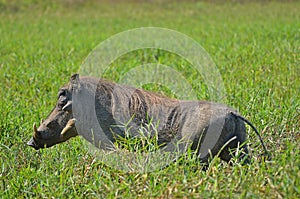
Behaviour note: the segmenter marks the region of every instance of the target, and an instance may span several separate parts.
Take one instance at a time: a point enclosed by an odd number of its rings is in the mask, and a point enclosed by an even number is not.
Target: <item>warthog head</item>
[[[27,144],[38,150],[38,149],[43,148],[47,148],[59,143],[63,142],[74,136],[78,135],[75,126],[75,120],[72,113],[72,91],[71,84],[68,84],[60,89],[58,93],[58,101],[56,105],[49,115],[45,120],[41,122],[40,126],[37,128],[34,122],[33,129],[34,133],[32,138],[28,142]],[[71,81],[79,77],[76,75],[71,76]]]

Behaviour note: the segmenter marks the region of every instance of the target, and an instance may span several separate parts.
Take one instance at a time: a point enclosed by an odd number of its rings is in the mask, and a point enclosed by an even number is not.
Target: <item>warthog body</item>
[[[139,129],[153,124],[148,132],[153,137],[157,131],[157,143],[166,151],[174,151],[178,144],[181,149],[189,147],[198,153],[198,157],[204,162],[211,156],[219,155],[224,161],[229,161],[232,157],[230,150],[242,145],[241,150],[243,153],[242,158],[248,155],[247,145],[243,144],[246,140],[246,131],[244,122],[251,124],[230,107],[212,102],[202,101],[185,101],[164,97],[144,90],[117,84],[102,79],[98,79],[90,77],[80,77],[76,74],[71,77],[70,82],[59,90],[57,104],[50,114],[41,124],[38,128],[34,125],[34,134],[28,144],[36,149],[50,147],[54,145],[65,141],[74,136],[81,135],[101,149],[112,150],[118,137],[125,137],[127,132],[133,137],[139,137],[141,132]],[[264,150],[265,147],[261,139]]]

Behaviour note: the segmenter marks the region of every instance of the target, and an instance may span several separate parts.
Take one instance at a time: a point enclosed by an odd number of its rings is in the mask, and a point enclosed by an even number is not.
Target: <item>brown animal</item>
[[[186,101],[167,98],[144,90],[118,84],[102,79],[98,79],[90,77],[80,77],[77,73],[71,77],[70,82],[61,88],[58,93],[58,101],[55,107],[50,114],[41,124],[38,129],[34,123],[34,135],[28,143],[28,145],[38,149],[52,146],[65,141],[75,136],[80,135],[99,148],[107,150],[114,150],[118,137],[124,137],[128,134],[132,137],[139,137],[141,128],[154,124],[148,131],[149,136],[154,136],[157,131],[157,141],[162,150],[171,152],[179,148],[183,153],[189,147],[196,152],[201,161],[207,162],[209,157],[219,155],[222,160],[229,161],[232,157],[231,150],[241,146],[242,155],[239,158],[249,161],[248,151],[247,146],[244,142],[246,141],[246,131],[244,122],[250,125],[256,132],[266,153],[267,151],[263,142],[257,131],[252,124],[229,107],[224,105],[206,101]]]

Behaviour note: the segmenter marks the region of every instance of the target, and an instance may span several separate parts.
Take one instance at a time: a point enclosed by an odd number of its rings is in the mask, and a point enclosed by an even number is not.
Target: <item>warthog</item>
[[[33,126],[34,133],[27,145],[37,149],[49,147],[67,140],[74,136],[81,135],[101,149],[110,150],[114,149],[118,137],[125,137],[126,133],[133,137],[139,137],[140,133],[139,129],[152,123],[153,129],[149,129],[149,133],[152,137],[156,133],[158,145],[165,151],[174,151],[177,143],[181,149],[189,147],[197,153],[200,160],[206,163],[209,158],[218,155],[222,160],[229,161],[232,157],[231,149],[237,149],[239,146],[242,152],[240,158],[249,161],[249,156],[246,142],[246,134],[245,123],[249,124],[254,130],[258,136],[265,152],[267,153],[266,147],[257,131],[251,123],[240,115],[230,107],[224,105],[206,101],[191,101],[172,99],[150,92],[144,90],[118,84],[102,79],[98,79],[90,77],[81,77],[77,74],[71,76],[70,82],[61,88],[58,93],[58,101],[55,107],[47,118],[41,122],[40,127]]]

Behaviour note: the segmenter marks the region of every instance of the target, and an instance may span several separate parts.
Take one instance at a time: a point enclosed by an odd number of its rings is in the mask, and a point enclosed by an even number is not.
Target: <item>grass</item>
[[[90,1],[55,1],[40,3],[33,1],[0,1],[0,94],[1,98],[0,143],[0,198],[137,198],[141,197],[162,198],[300,198],[300,190],[299,125],[300,117],[300,3],[296,1],[281,2],[271,1],[234,3],[229,1],[199,2],[190,1],[184,2],[158,1],[144,2],[115,3]],[[271,162],[261,162],[257,161],[250,165],[242,166],[234,161],[232,165],[223,164],[219,159],[213,159],[208,171],[201,171],[201,164],[191,158],[185,157],[164,169],[147,174],[127,173],[115,170],[102,163],[90,153],[79,137],[46,150],[35,151],[27,146],[26,141],[32,136],[32,124],[46,117],[54,105],[58,88],[68,81],[71,74],[77,72],[81,64],[91,50],[102,41],[115,34],[125,30],[147,26],[154,26],[174,29],[191,37],[201,44],[214,60],[223,78],[227,96],[226,103],[236,108],[260,130],[268,148],[274,157]],[[156,50],[146,50],[129,53],[112,64],[112,72],[107,74],[107,78],[117,81],[123,72],[142,63],[149,63],[153,61]],[[202,82],[192,82],[198,74],[187,69],[188,63],[183,59],[166,52],[162,52],[160,63],[173,66],[183,74],[193,87],[198,90],[197,97],[201,99],[210,99]],[[259,158],[261,151],[257,137],[249,130],[249,142],[255,160]],[[161,87],[154,85],[146,85],[147,89],[159,91]]]

